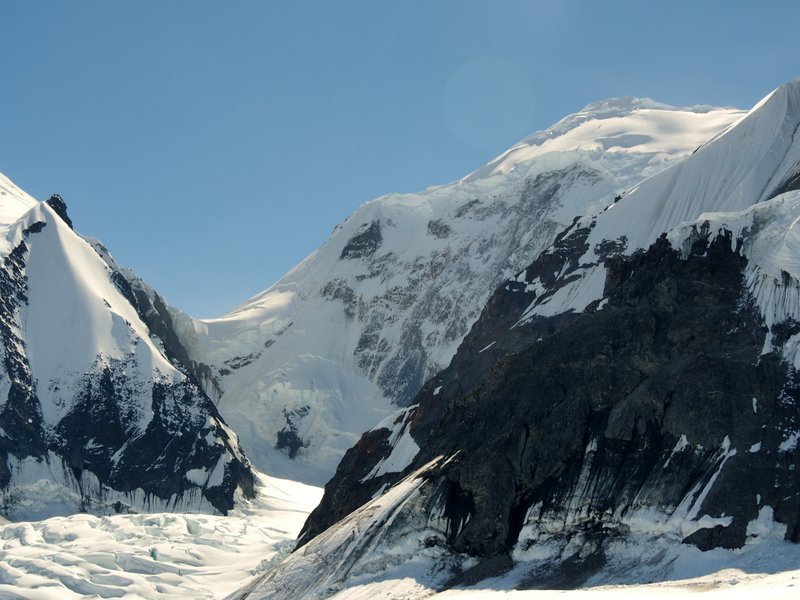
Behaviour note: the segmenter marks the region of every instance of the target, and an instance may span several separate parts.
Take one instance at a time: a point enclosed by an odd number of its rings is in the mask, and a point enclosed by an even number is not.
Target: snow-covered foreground
[[[257,499],[227,516],[200,514],[145,514],[98,517],[82,514],[39,521],[11,523],[0,526],[0,599],[62,600],[80,598],[168,599],[221,598],[241,587],[290,551],[307,515],[319,501],[322,489],[288,481],[261,476]]]
[[[505,581],[501,578],[490,580],[470,589],[454,589],[439,593],[429,590],[412,577],[394,579],[348,588],[333,596],[333,600],[386,600],[432,598],[446,600],[561,600],[672,599],[696,598],[706,600],[766,598],[777,599],[800,598],[800,545],[769,538],[760,542],[749,544],[742,550],[731,551],[719,549],[703,552],[693,547],[685,546],[676,554],[674,548],[665,552],[672,557],[659,566],[654,566],[649,574],[643,572],[641,566],[626,573],[618,572],[615,584],[596,585],[574,590],[538,590],[520,591],[506,589],[514,576]],[[626,581],[655,581],[652,583],[618,583]]]
[[[0,598],[52,599],[87,598],[223,598],[289,552],[295,535],[320,490],[282,480],[270,480],[264,490],[273,495],[260,506],[236,516],[183,515],[169,514],[115,516],[99,518],[86,515],[59,517],[39,522],[9,524],[0,528],[2,543],[0,558]],[[445,600],[596,600],[623,598],[701,598],[705,600],[764,597],[794,599],[800,594],[800,549],[791,544],[775,544],[740,561],[732,560],[737,568],[724,568],[732,553],[722,551],[708,554],[708,562],[683,565],[683,574],[721,567],[707,575],[643,585],[611,585],[575,590],[548,590],[520,591],[482,588],[452,590],[437,594],[411,578],[384,581],[347,589],[332,597],[336,600],[410,599],[433,597]],[[302,503],[290,496],[297,490],[305,497]]]
[[[0,525],[0,595],[1,599],[59,600],[81,598],[166,599],[225,598],[263,574],[290,552],[303,522],[320,498],[321,488],[260,475],[258,497],[226,517],[202,514],[146,514],[97,517],[85,514]],[[420,582],[411,563],[406,573],[396,572],[383,580],[350,587],[333,596],[336,600],[413,599],[434,597],[444,600],[590,600],[610,598],[701,598],[708,600],[761,597],[796,599],[800,593],[800,546],[768,536],[749,542],[743,551],[714,550],[706,553],[685,545],[677,552],[665,543],[665,552],[644,552],[662,558],[655,564],[628,571],[620,566],[612,578],[588,583],[604,584],[577,590],[508,591],[518,576],[488,580],[477,587],[437,593]],[[636,581],[658,581],[650,584],[627,583]]]
[[[543,590],[527,591],[478,589],[472,590],[452,590],[431,596],[439,600],[556,600],[677,599],[719,600],[765,598],[776,599],[796,599],[800,593],[800,570],[789,571],[772,574],[748,573],[738,569],[724,569],[711,575],[684,580],[664,582],[646,585],[605,586],[575,590]],[[334,600],[396,600],[420,597],[421,588],[412,578],[350,589],[334,596]]]

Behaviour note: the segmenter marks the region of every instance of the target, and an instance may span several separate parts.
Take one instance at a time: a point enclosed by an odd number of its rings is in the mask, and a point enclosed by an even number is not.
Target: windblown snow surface
[[[590,105],[544,131],[526,138],[492,162],[459,181],[415,194],[385,196],[365,204],[335,230],[327,242],[275,285],[220,319],[197,321],[176,313],[182,338],[194,361],[211,367],[205,390],[216,398],[223,417],[237,433],[250,460],[265,473],[321,484],[329,478],[343,454],[361,434],[410,401],[426,380],[447,365],[494,288],[546,248],[558,232],[580,215],[597,213],[643,179],[679,161],[741,118],[743,111],[705,107],[675,108],[646,99],[620,98]]]

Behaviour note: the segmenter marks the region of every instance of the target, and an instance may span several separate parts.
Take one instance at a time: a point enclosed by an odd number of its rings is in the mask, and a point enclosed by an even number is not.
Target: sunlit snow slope
[[[182,339],[194,362],[206,366],[205,389],[219,398],[218,408],[239,435],[250,458],[264,471],[316,483],[328,479],[342,454],[363,432],[412,399],[426,379],[447,365],[494,287],[546,248],[558,233],[577,216],[597,213],[635,184],[690,154],[741,117],[742,111],[707,107],[675,108],[647,100],[621,98],[595,104],[526,139],[483,168],[457,182],[415,194],[385,196],[363,205],[337,229],[326,243],[271,288],[220,319],[193,322],[175,313]]]
[[[7,226],[16,220],[26,212],[37,204],[37,201],[18,187],[0,172],[0,226]]]
[[[780,87],[763,99],[738,124],[698,151],[687,160],[644,181],[607,210],[595,215],[587,214],[575,228],[592,228],[585,242],[588,250],[576,260],[581,265],[576,272],[562,273],[570,282],[553,294],[539,295],[526,312],[525,318],[541,315],[554,315],[570,310],[581,310],[602,296],[603,259],[601,250],[615,243],[615,253],[628,254],[647,247],[661,234],[669,232],[673,244],[681,245],[693,228],[698,229],[708,220],[712,233],[726,227],[743,246],[742,250],[750,261],[748,269],[749,285],[769,325],[797,316],[799,291],[796,282],[800,280],[800,261],[794,251],[795,240],[796,196],[782,195],[800,188],[800,79]],[[527,281],[528,291],[534,291],[540,283]],[[788,347],[795,353],[796,341]],[[523,282],[526,276],[522,273],[518,281]]]

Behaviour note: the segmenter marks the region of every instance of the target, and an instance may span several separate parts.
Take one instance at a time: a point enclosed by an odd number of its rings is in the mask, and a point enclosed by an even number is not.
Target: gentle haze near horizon
[[[793,1],[664,3],[567,1],[547,2],[449,0],[445,1],[369,2],[148,1],[125,3],[81,0],[67,3],[5,2],[0,7],[3,38],[0,54],[0,170],[39,200],[58,192],[66,199],[77,231],[101,239],[121,264],[132,268],[176,306],[198,317],[219,316],[274,282],[327,238],[333,227],[364,202],[390,192],[412,192],[460,178],[495,157],[518,140],[595,101],[617,96],[649,97],[673,105],[713,104],[749,108],[771,89],[800,75],[799,4]]]

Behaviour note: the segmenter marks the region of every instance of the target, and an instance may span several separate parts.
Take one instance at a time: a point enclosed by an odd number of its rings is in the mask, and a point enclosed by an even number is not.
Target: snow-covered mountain
[[[55,196],[40,204],[0,175],[0,331],[3,361],[0,370],[0,496],[3,514],[13,518],[34,518],[81,511],[198,510],[224,513],[233,506],[236,494],[253,495],[253,474],[233,432],[225,425],[212,402],[169,351],[170,339],[160,337],[149,325],[158,322],[157,297],[135,292],[103,247],[74,233],[62,198]]]
[[[587,203],[587,214],[562,228],[546,250],[529,255],[532,263],[497,287],[449,365],[425,383],[413,404],[367,433],[348,451],[301,535],[301,549],[242,592],[249,598],[326,597],[355,586],[412,580],[405,597],[424,597],[434,590],[456,586],[519,588],[564,587],[656,579],[711,550],[729,557],[757,556],[775,544],[800,541],[800,446],[800,390],[797,371],[800,340],[800,249],[796,224],[800,221],[800,79],[780,87],[737,122],[697,149],[691,156],[634,185],[609,204]]]
[[[678,109],[631,97],[598,103],[529,138],[459,182],[411,195],[382,197],[361,207],[321,248],[274,286],[221,319],[198,321],[168,306],[155,290],[116,264],[101,243],[76,235],[59,196],[39,204],[0,175],[0,328],[4,349],[0,381],[0,487],[6,515],[19,519],[86,510],[97,513],[155,510],[230,512],[234,518],[122,515],[105,518],[83,516],[1,526],[4,594],[35,585],[39,594],[149,597],[226,594],[241,577],[259,576],[233,597],[426,597],[446,588],[469,588],[464,597],[480,597],[488,589],[641,583],[707,575],[726,565],[750,572],[742,581],[796,566],[800,521],[798,349],[800,345],[800,251],[795,225],[800,217],[800,81],[779,88],[750,112],[704,107]],[[251,471],[233,428],[267,471],[316,482],[338,469],[300,535],[300,550],[280,561],[315,491],[306,486],[262,478]],[[250,494],[260,481],[262,505],[233,501]],[[796,570],[781,579],[788,588],[798,578]]]
[[[557,233],[579,216],[600,212],[641,180],[680,160],[742,117],[742,111],[707,107],[674,108],[648,100],[621,98],[595,104],[522,141],[483,168],[454,183],[415,194],[385,196],[365,204],[335,230],[326,243],[272,287],[220,319],[197,321],[173,312],[181,342],[228,423],[233,427],[254,464],[267,473],[319,483],[330,477],[338,460],[363,432],[411,401],[424,382],[447,365],[493,289],[552,243]]]

